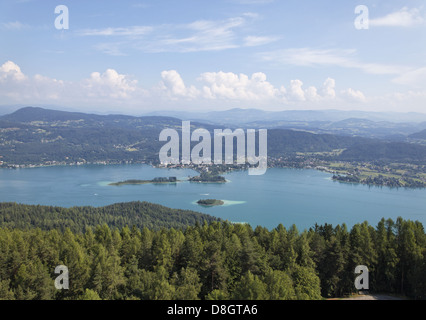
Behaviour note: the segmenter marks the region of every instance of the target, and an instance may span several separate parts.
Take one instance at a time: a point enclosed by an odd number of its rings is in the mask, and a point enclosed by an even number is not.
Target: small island
[[[224,203],[224,201],[215,199],[202,199],[197,201],[197,204],[204,206],[210,207],[212,206],[216,206],[223,205]]]
[[[175,183],[179,181],[176,177],[157,177],[151,180],[134,180],[134,179],[117,182],[110,183],[109,185],[117,186],[126,185],[130,185],[145,184],[149,183],[158,184],[171,183]]]
[[[202,172],[199,176],[195,176],[188,179],[188,181],[192,182],[205,183],[224,183],[227,181],[226,180],[223,176],[211,174],[204,172]]]

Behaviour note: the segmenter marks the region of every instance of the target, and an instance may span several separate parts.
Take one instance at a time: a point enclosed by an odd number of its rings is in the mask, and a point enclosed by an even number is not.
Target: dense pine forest
[[[74,232],[84,232],[87,227],[93,227],[99,225],[106,224],[111,227],[116,227],[120,229],[126,226],[134,226],[138,228],[146,227],[152,230],[163,228],[177,228],[182,229],[189,225],[202,224],[205,222],[217,221],[219,219],[209,215],[189,210],[175,209],[170,208],[160,205],[146,202],[134,201],[135,202],[117,203],[103,207],[94,207],[90,206],[66,208],[52,206],[32,205],[28,205],[12,203],[0,203],[0,227],[4,227],[24,229],[32,228],[36,227],[45,230],[57,229],[62,232],[67,228]]]
[[[426,237],[422,223],[399,219],[395,221],[382,219],[375,228],[366,222],[354,225],[349,231],[346,225],[316,225],[308,230],[299,231],[296,226],[286,227],[280,225],[271,230],[258,226],[254,228],[246,224],[234,224],[223,221],[197,221],[185,227],[173,227],[162,224],[132,225],[130,219],[122,221],[129,225],[113,224],[107,214],[97,216],[96,224],[85,220],[75,220],[75,225],[60,228],[61,222],[50,224],[55,219],[52,213],[39,215],[41,206],[3,205],[1,216],[3,220],[0,230],[0,299],[258,299],[320,299],[343,296],[354,292],[355,266],[363,264],[369,267],[370,291],[402,295],[415,299],[426,299]],[[55,269],[60,264],[69,268],[69,289],[57,290],[54,285]],[[17,218],[22,216],[22,225],[13,225],[10,218],[11,212]],[[68,219],[81,219],[77,212],[86,208],[71,208],[76,215]],[[9,215],[9,223],[4,223],[5,215]]]

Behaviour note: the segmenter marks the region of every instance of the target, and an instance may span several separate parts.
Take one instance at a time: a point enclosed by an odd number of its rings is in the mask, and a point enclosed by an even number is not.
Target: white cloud
[[[320,92],[323,94],[320,94],[318,89],[314,86],[310,86],[306,89],[303,88],[303,82],[299,79],[291,80],[289,88],[287,91],[283,86],[281,91],[284,96],[284,100],[291,102],[292,101],[299,102],[297,101],[318,102],[322,102],[326,101],[329,102],[336,99],[337,97],[335,90],[335,80],[331,78],[327,78],[324,82]]]
[[[323,49],[301,48],[292,48],[288,49],[260,53],[259,56],[262,60],[277,64],[291,65],[307,67],[332,66],[359,69],[368,74],[399,74],[409,69],[407,67],[395,65],[388,65],[377,63],[367,63],[361,62],[356,59],[356,50],[350,49]]]
[[[322,49],[300,48],[291,48],[289,49],[279,50],[261,53],[260,55],[263,60],[276,62],[279,63],[300,66],[332,65],[344,66],[349,64],[351,60],[349,57],[355,53],[355,50],[337,50],[330,49],[326,50]]]
[[[163,71],[161,74],[162,82],[162,88],[167,92],[169,97],[176,100],[176,97],[195,98],[198,94],[198,90],[194,86],[186,87],[184,82],[179,73],[175,70],[171,70],[167,71]]]
[[[29,28],[29,26],[18,21],[13,21],[15,22],[6,22],[1,24],[1,26],[3,29],[10,30],[20,30],[24,29]]]
[[[204,83],[203,89],[204,97],[212,99],[215,98],[237,100],[269,100],[275,98],[278,92],[278,91],[272,84],[268,82],[265,74],[260,72],[256,73],[253,73],[251,77],[244,74],[237,74],[230,72],[225,73],[221,71],[219,72],[208,72],[201,74],[198,80]]]
[[[425,88],[426,86],[426,67],[422,67],[417,69],[408,71],[409,72],[404,73],[393,80],[393,82],[399,84],[412,86],[416,88]]]
[[[130,98],[131,94],[137,90],[137,80],[131,80],[128,75],[119,74],[116,70],[112,69],[108,69],[103,73],[93,72],[88,79],[83,80],[82,85],[85,90],[86,94],[90,97],[111,98],[122,98],[126,99]]]
[[[343,95],[355,101],[362,101],[360,102],[366,101],[366,97],[365,96],[361,91],[352,89],[353,88],[349,88],[345,90],[342,90],[342,95]]]
[[[22,72],[19,66],[13,62],[11,61],[6,61],[0,68],[0,81],[12,80],[13,81],[21,81],[26,79],[27,78]]]
[[[425,111],[426,92],[423,87],[416,91],[406,91],[400,90],[388,95],[374,97],[364,95],[363,91],[353,88],[338,88],[336,79],[328,78],[321,84],[305,86],[301,79],[293,79],[285,86],[281,84],[275,85],[268,81],[266,73],[258,72],[250,75],[227,72],[206,72],[199,75],[196,82],[186,84],[177,70],[165,70],[159,75],[160,85],[145,89],[132,76],[120,73],[114,69],[108,69],[103,72],[92,72],[87,78],[72,82],[61,79],[56,79],[37,74],[32,76],[26,75],[16,63],[7,60],[0,68],[0,100],[4,104],[19,104],[34,105],[39,104],[60,105],[66,107],[83,108],[87,107],[102,112],[112,111],[126,113],[140,113],[154,108],[165,109],[176,106],[195,109],[205,108],[228,109],[232,107],[253,107],[265,109],[283,109],[287,108],[314,109],[332,108],[341,109],[354,108],[368,110],[374,107],[376,111]],[[425,71],[422,67],[418,72],[422,76]]]
[[[127,54],[122,51],[123,50],[121,49],[125,47],[123,43],[119,42],[120,43],[111,42],[107,43],[103,42],[105,43],[99,43],[94,46],[96,49],[106,54],[113,56],[126,56]]]
[[[197,20],[192,22],[179,24],[165,24],[150,26],[113,27],[97,29],[85,29],[76,31],[76,35],[83,36],[102,37],[104,42],[94,45],[94,48],[99,50],[104,53],[111,55],[122,55],[126,50],[130,48],[149,53],[164,52],[178,52],[182,53],[208,51],[218,51],[238,48],[244,46],[261,46],[278,40],[278,37],[265,35],[259,36],[254,34],[248,35],[244,34],[245,30],[243,27],[253,23],[259,16],[259,14],[248,12],[235,17],[219,20]],[[105,39],[111,39],[112,43],[105,42]]]
[[[328,98],[334,98],[336,97],[335,86],[335,80],[331,78],[327,78],[324,83],[323,86],[323,92],[325,97]]]
[[[381,96],[370,97],[366,98],[366,101],[364,105],[370,106],[375,106],[373,111],[398,112],[417,112],[426,113],[426,109],[425,105],[426,99],[426,89],[414,91],[410,90],[405,92],[401,91],[397,91],[392,93]],[[371,107],[369,108],[371,111]]]
[[[144,51],[153,52],[188,52],[211,51],[219,51],[238,47],[236,41],[237,37],[234,29],[240,28],[246,21],[246,19],[239,17],[219,21],[205,20],[200,20],[187,24],[162,26],[157,34],[155,39],[138,47]]]
[[[18,65],[11,61],[6,61],[0,68],[0,97],[6,100],[12,101],[15,103],[39,101],[41,99],[50,100],[54,100],[58,98],[63,90],[64,82],[60,80],[53,79],[36,74],[35,76],[31,77],[28,76],[23,73]]]
[[[244,46],[259,46],[267,44],[273,42],[277,41],[279,39],[278,37],[266,36],[248,36],[244,38]]]
[[[68,82],[51,78],[37,74],[31,77],[24,74],[18,65],[10,61],[8,61],[0,67],[0,97],[6,97],[10,102],[34,104],[39,103],[66,103],[70,102],[87,104],[91,102],[100,103],[113,103],[119,101],[129,101],[144,91],[137,86],[137,81],[132,79],[127,75],[120,74],[116,71],[112,69],[107,69],[104,73],[94,72],[89,77],[78,82]]]
[[[153,31],[153,28],[149,26],[134,26],[130,27],[120,27],[112,28],[112,27],[101,29],[86,29],[78,31],[77,34],[81,36],[119,36],[134,37],[143,36],[148,34]]]
[[[301,101],[305,101],[305,93],[303,89],[302,90],[303,82],[300,80],[291,80],[290,83],[290,92],[289,90],[290,97],[296,100]]]
[[[318,89],[316,87],[312,86],[311,86],[306,89],[306,96],[307,100],[312,101],[319,101],[321,97],[320,97],[318,93]]]
[[[411,27],[423,24],[425,23],[425,19],[422,15],[420,10],[416,8],[410,9],[403,7],[403,8],[395,12],[389,14],[385,16],[369,20],[370,26],[381,27]]]
[[[229,49],[237,47],[235,29],[239,28],[246,23],[247,18],[239,17],[235,17],[224,20],[212,21],[214,20],[199,20],[185,24],[168,24],[153,26],[138,26],[114,28],[94,29],[79,30],[76,34],[80,36],[87,36],[120,37],[121,42],[115,42],[112,46],[112,51],[106,42],[99,45],[94,46],[105,53],[114,55],[118,52],[122,52],[121,48],[135,48],[144,52],[182,52],[215,51]]]

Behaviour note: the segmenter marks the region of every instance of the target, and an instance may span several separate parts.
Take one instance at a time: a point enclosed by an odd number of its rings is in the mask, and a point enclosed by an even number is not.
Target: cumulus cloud
[[[162,88],[168,93],[169,97],[175,98],[176,97],[195,98],[198,94],[198,90],[194,86],[186,87],[184,82],[179,73],[175,70],[170,70],[168,71],[164,71],[161,73],[162,83]]]
[[[8,98],[17,103],[22,102],[38,100],[42,99],[51,101],[58,98],[63,88],[64,82],[60,80],[53,79],[36,74],[35,76],[31,77],[28,76],[23,73],[18,65],[11,61],[6,61],[0,68],[0,97],[2,96]]]
[[[42,103],[68,103],[72,102],[85,103],[106,101],[109,102],[116,100],[129,100],[133,95],[141,90],[137,85],[137,81],[132,79],[126,75],[120,74],[113,69],[107,69],[104,73],[94,72],[87,78],[77,82],[68,82],[52,78],[37,74],[33,76],[28,76],[23,73],[18,65],[10,61],[8,61],[0,67],[0,96],[7,97],[16,103],[27,103],[31,104]]]
[[[82,82],[82,86],[86,89],[88,96],[93,97],[99,97],[122,98],[129,98],[131,93],[137,91],[137,80],[132,80],[127,76],[119,73],[113,69],[108,69],[103,73],[93,72],[88,79],[86,79]]]
[[[337,97],[335,89],[335,80],[331,78],[327,78],[324,82],[320,90],[314,86],[310,86],[305,89],[303,86],[303,82],[299,79],[291,80],[288,90],[281,86],[281,95],[283,95],[283,99],[290,102],[294,101],[295,102],[301,101],[312,102],[319,102],[335,100]]]
[[[323,92],[325,97],[328,98],[335,98],[336,95],[335,90],[335,80],[331,78],[327,78],[324,83],[323,86]]]
[[[302,90],[303,82],[300,80],[291,80],[290,85],[290,96],[296,100],[303,101],[305,100],[305,93],[303,89]]]
[[[367,100],[361,91],[350,88],[336,92],[336,81],[329,77],[319,86],[310,85],[305,87],[301,79],[293,79],[286,85],[276,86],[269,81],[266,74],[262,72],[257,72],[250,75],[219,71],[202,73],[196,80],[196,84],[186,84],[177,70],[166,70],[160,73],[161,80],[158,85],[148,89],[142,88],[135,79],[129,75],[119,73],[114,69],[108,69],[103,72],[93,72],[86,78],[79,81],[70,82],[39,75],[29,76],[23,73],[20,67],[12,61],[6,61],[0,68],[0,97],[5,103],[52,104],[58,104],[66,106],[101,106],[105,108],[120,105],[130,109],[149,106],[157,106],[165,108],[175,105],[186,106],[191,105],[201,107],[208,105],[218,107],[217,101],[221,101],[219,107],[240,106],[264,107],[275,106],[286,106],[291,105],[296,107],[313,108],[341,103],[361,102]]]
[[[355,101],[362,101],[360,102],[366,101],[366,97],[365,96],[361,91],[352,89],[353,88],[349,88],[345,90],[342,90],[342,94],[347,97]]]
[[[230,72],[208,72],[201,74],[198,80],[204,83],[203,89],[204,97],[212,99],[213,98],[245,100],[259,100],[263,99],[268,100],[276,97],[278,91],[272,84],[268,82],[265,74],[260,72],[256,73],[253,73],[251,77],[244,74],[237,74]]]
[[[306,96],[307,100],[312,101],[319,101],[321,97],[319,96],[317,88],[313,86],[311,86],[306,89]]]
[[[0,68],[0,81],[5,81],[9,80],[14,81],[21,81],[27,79],[27,78],[22,72],[19,66],[13,62],[11,61],[6,61]]]

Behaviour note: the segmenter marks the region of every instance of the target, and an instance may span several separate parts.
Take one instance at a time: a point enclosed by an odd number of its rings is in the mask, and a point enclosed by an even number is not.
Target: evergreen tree
[[[202,285],[199,278],[198,273],[195,269],[189,268],[182,268],[178,275],[176,272],[173,278],[174,278],[173,284],[176,289],[174,298],[178,300],[197,300],[201,289]]]
[[[237,285],[234,291],[233,295],[233,299],[238,300],[268,300],[267,288],[266,284],[256,275],[253,275],[249,270],[241,279],[241,280]]]
[[[294,282],[296,296],[298,300],[318,300],[322,298],[321,295],[320,280],[317,275],[314,269],[306,267],[295,266],[292,272],[292,278]]]
[[[268,299],[273,300],[292,300],[296,299],[296,293],[295,293],[293,281],[291,277],[288,273],[284,271],[276,270],[269,269],[263,278],[263,282],[266,284]]]

